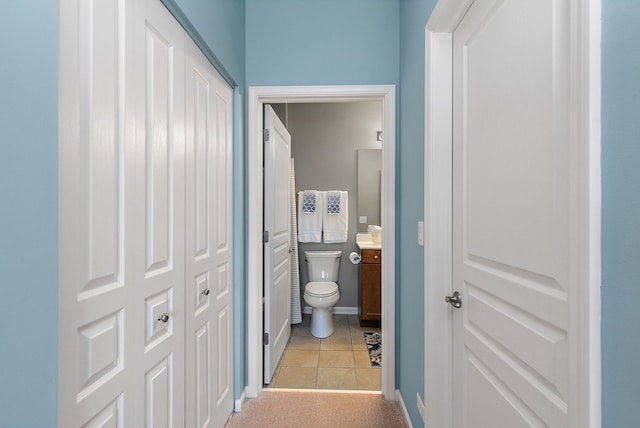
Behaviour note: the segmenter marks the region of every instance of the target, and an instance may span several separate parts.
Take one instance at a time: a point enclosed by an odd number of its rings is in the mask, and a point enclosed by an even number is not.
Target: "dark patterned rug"
[[[366,343],[372,367],[381,367],[382,363],[381,333],[375,332],[364,332],[365,343]]]

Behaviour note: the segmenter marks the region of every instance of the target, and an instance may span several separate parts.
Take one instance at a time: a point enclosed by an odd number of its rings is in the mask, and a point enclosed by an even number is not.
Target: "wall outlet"
[[[417,409],[419,413],[423,420],[424,420],[424,404],[418,392],[417,394]]]
[[[418,245],[420,246],[424,246],[424,221],[419,221],[418,224]]]

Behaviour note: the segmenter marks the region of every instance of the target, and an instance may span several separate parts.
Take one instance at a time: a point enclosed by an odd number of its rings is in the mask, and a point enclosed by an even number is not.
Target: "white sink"
[[[380,250],[382,244],[374,242],[372,235],[368,233],[356,233],[356,243],[360,249],[373,249]]]

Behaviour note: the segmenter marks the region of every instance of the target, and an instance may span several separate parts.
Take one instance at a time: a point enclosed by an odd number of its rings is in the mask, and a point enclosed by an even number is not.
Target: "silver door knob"
[[[461,306],[461,297],[460,292],[456,291],[450,296],[445,296],[445,301],[455,308],[460,308]]]
[[[168,322],[169,318],[170,318],[168,313],[165,313],[158,317],[158,321],[161,321],[165,323]]]
[[[210,290],[207,288],[205,289],[200,293],[206,296],[208,296],[210,294]]]

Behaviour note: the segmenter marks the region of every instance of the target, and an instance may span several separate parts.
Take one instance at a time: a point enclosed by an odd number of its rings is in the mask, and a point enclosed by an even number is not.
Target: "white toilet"
[[[334,332],[332,310],[340,297],[337,283],[341,251],[304,251],[309,278],[309,282],[305,285],[304,300],[312,308],[311,331],[312,335],[318,338],[324,338],[329,336]]]

